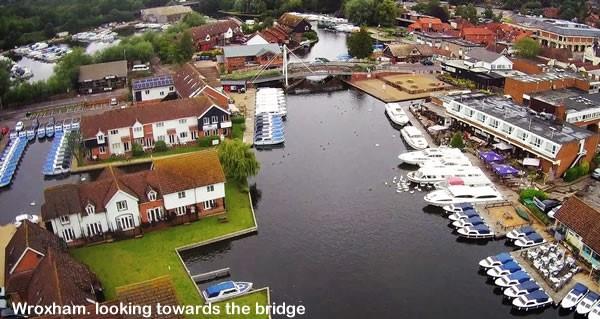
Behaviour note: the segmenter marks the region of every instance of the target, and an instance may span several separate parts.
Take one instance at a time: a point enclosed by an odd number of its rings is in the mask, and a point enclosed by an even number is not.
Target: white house
[[[89,183],[61,185],[46,189],[44,193],[45,201],[42,207],[42,216],[48,228],[68,243],[77,244],[83,240],[90,241],[106,239],[108,235],[119,233],[130,235],[138,234],[141,225],[146,224],[151,225],[169,220],[173,225],[173,220],[180,223],[192,221],[200,217],[225,212],[225,178],[216,151],[208,150],[154,161],[151,170],[128,174],[112,167],[106,168],[95,181]]]
[[[246,42],[246,45],[252,45],[261,44],[265,45],[270,43],[269,42],[261,36],[259,32],[257,32],[249,38]]]
[[[470,67],[475,68],[481,68],[485,69],[489,71],[493,71],[497,70],[499,71],[512,70],[514,64],[510,60],[503,55],[486,49],[481,47],[477,47],[470,50],[469,52],[465,53],[465,64]]]
[[[173,78],[171,75],[161,75],[150,77],[132,80],[132,90],[134,102],[139,102],[157,100],[162,100],[168,97],[173,98],[177,96],[175,89]]]

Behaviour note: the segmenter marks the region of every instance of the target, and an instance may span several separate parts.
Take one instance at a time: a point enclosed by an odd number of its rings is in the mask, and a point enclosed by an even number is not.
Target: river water
[[[407,149],[397,131],[391,126],[384,113],[384,103],[356,91],[341,91],[336,93],[288,96],[288,119],[285,125],[286,139],[285,148],[256,152],[263,168],[253,181],[257,202],[255,207],[259,228],[257,235],[185,252],[183,258],[193,274],[230,266],[233,280],[250,281],[257,287],[270,286],[273,301],[305,305],[308,311],[306,318],[445,318],[506,318],[511,316],[511,307],[502,303],[502,298],[478,271],[478,260],[509,249],[502,240],[477,244],[460,241],[449,226],[449,220],[442,217],[437,209],[426,206],[423,200],[424,192],[396,193],[395,188],[384,185],[395,176],[406,173],[408,168],[398,166],[397,155]],[[559,316],[556,310],[549,309],[533,317],[552,318]]]

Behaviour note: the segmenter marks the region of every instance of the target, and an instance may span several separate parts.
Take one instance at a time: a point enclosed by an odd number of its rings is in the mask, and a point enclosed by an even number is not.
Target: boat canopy
[[[495,259],[503,263],[514,259],[512,257],[509,253],[503,252],[505,253],[501,253],[495,256]]]
[[[512,270],[516,271],[521,269],[520,265],[513,261],[512,261],[500,266],[501,269],[508,270]]]
[[[539,302],[544,302],[548,300],[549,298],[547,294],[540,290],[537,290],[527,295],[529,300],[535,300]]]
[[[522,290],[529,291],[534,291],[540,289],[539,285],[535,282],[530,280],[522,283],[517,286],[517,288],[520,292]]]
[[[473,208],[473,205],[470,203],[462,203],[458,204],[454,204],[455,207],[465,209],[469,208]]]
[[[583,294],[588,292],[589,289],[584,285],[580,283],[576,283],[573,289],[572,288],[572,292],[576,294],[577,295]]]
[[[543,237],[536,232],[530,233],[527,237],[535,243],[538,243],[544,241]]]
[[[460,213],[459,212],[459,216],[464,216],[469,217],[469,218],[474,216],[478,216],[478,212],[473,209],[467,209]]]
[[[207,293],[209,297],[214,297],[218,296],[221,291],[229,289],[235,288],[235,285],[233,281],[227,281],[215,285],[209,286],[206,290]]]
[[[518,229],[519,234],[520,233],[524,233],[522,234],[528,235],[535,232],[535,230],[530,226],[525,226]]]
[[[592,291],[590,291],[585,297],[585,299],[592,300],[590,301],[595,301],[599,299],[600,297],[598,294]]]
[[[513,280],[522,281],[522,279],[529,279],[530,277],[526,272],[522,271],[518,271],[508,276],[510,280]]]
[[[482,223],[486,222],[478,215],[476,215],[468,218],[468,222],[473,223],[479,222]]]
[[[481,225],[477,225],[473,228],[481,234],[491,233],[490,232],[490,230],[488,226],[484,224],[479,224]]]

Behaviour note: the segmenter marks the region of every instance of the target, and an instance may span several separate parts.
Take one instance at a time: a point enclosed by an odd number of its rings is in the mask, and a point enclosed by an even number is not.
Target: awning
[[[538,167],[540,164],[540,160],[536,158],[524,158],[523,161],[523,165],[526,166],[533,166]]]
[[[492,167],[494,171],[497,175],[502,176],[515,175],[519,173],[519,170],[518,170],[513,167],[509,165],[503,164],[497,164]]]
[[[495,148],[502,151],[509,150],[513,148],[513,146],[502,141],[501,142],[493,144],[494,148]]]
[[[427,129],[431,132],[437,132],[442,131],[447,129],[449,128],[441,125],[435,125],[430,127]]]
[[[504,160],[504,159],[505,158],[498,154],[493,151],[480,151],[479,153],[479,157],[489,164],[489,163],[500,162]]]

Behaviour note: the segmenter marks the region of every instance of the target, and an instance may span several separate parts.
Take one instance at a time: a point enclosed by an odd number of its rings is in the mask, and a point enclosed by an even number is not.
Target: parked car
[[[533,198],[533,199],[535,206],[539,208],[542,212],[547,213],[557,206],[558,206],[562,203],[560,201],[551,199],[544,200],[540,200],[536,197]]]
[[[600,168],[596,168],[592,173],[592,178],[599,180],[600,180]]]
[[[117,99],[113,97],[112,99],[111,97],[110,104],[112,106],[117,105]]]
[[[420,61],[422,63],[420,64],[426,65],[430,65],[428,66],[434,65],[434,62],[428,59],[424,59]]]
[[[23,131],[24,125],[22,121],[18,121],[16,124],[15,129],[18,132],[20,132],[22,129]]]

